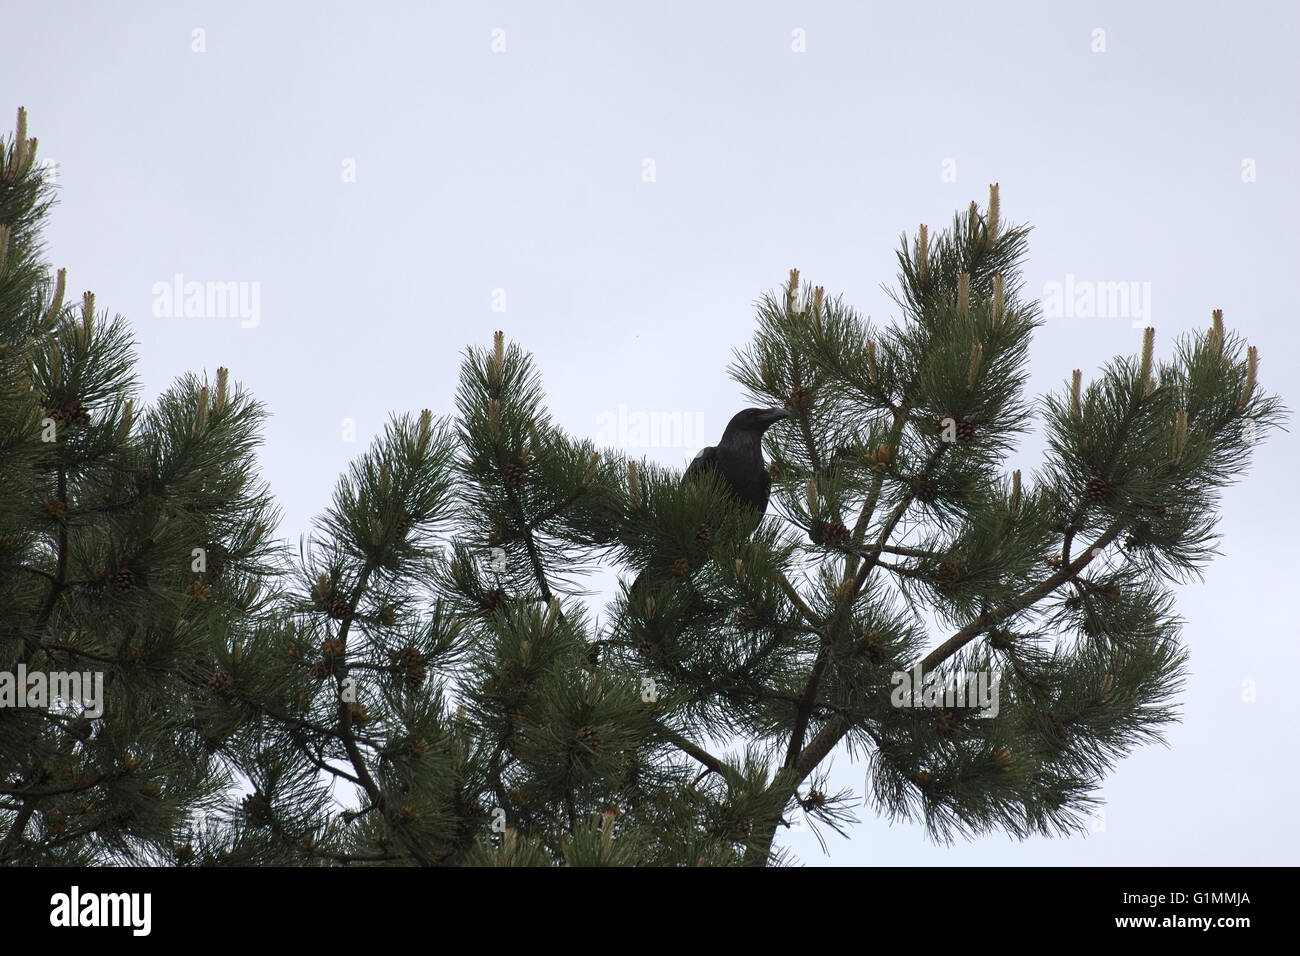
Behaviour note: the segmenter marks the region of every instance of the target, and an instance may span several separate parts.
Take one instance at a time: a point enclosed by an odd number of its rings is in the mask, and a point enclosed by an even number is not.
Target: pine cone
[[[884,658],[884,653],[881,647],[881,636],[879,632],[871,631],[865,637],[867,648],[867,654],[872,663],[879,664],[883,662]]]
[[[351,611],[350,604],[342,597],[335,595],[330,597],[326,604],[326,612],[329,617],[338,620],[343,620],[348,616]]]
[[[707,549],[711,543],[711,533],[705,524],[701,523],[698,528],[695,539],[698,546],[703,549]]]
[[[428,676],[423,654],[414,645],[408,645],[396,652],[389,652],[390,661],[402,672],[403,679],[412,687],[420,687]]]
[[[993,758],[995,763],[1001,771],[1005,772],[1009,771],[1011,766],[1015,763],[1015,759],[1005,747],[998,747],[993,754]]]
[[[523,460],[517,460],[507,463],[502,469],[502,476],[506,485],[512,487],[516,487],[522,483],[527,474],[528,466]]]
[[[937,483],[932,479],[918,476],[912,480],[911,486],[912,492],[916,499],[926,504],[930,504],[936,501],[939,495],[939,489]]]
[[[851,536],[848,530],[842,522],[835,520],[820,520],[812,525],[809,532],[810,538],[815,544],[836,548],[846,547],[851,541]]]
[[[733,617],[733,621],[736,626],[743,630],[747,630],[753,627],[757,621],[757,614],[752,607],[746,606],[736,611]]]
[[[1068,733],[1058,716],[1055,712],[1050,710],[1045,712],[1053,734],[1060,746],[1064,747],[1068,746],[1070,741]]]
[[[204,584],[200,578],[195,578],[187,587],[186,594],[200,601],[206,601],[211,595],[212,589]]]
[[[503,590],[499,588],[495,588],[484,593],[480,601],[482,610],[482,615],[486,618],[490,618],[499,609],[505,604],[505,594]]]
[[[227,689],[232,684],[232,677],[230,673],[224,670],[219,669],[214,671],[208,682],[208,687],[212,690],[219,693]]]
[[[1085,488],[1085,500],[1090,504],[1100,504],[1105,502],[1109,499],[1111,492],[1111,487],[1109,482],[1106,478],[1098,476],[1089,479]]]
[[[56,519],[61,520],[66,519],[68,512],[65,500],[57,498],[51,498],[41,506],[43,511]]]
[[[43,405],[46,415],[58,423],[69,423],[75,425],[88,425],[90,420],[89,410],[85,406],[73,399],[58,406],[47,404]]]
[[[958,419],[949,412],[934,419],[935,432],[942,436],[952,426],[957,442],[969,442],[975,439],[977,432],[977,425],[969,420]]]
[[[79,741],[84,742],[89,739],[92,733],[92,724],[89,718],[83,714],[68,724],[68,731]]]
[[[344,643],[341,639],[335,638],[329,638],[321,642],[321,648],[322,654],[328,659],[341,657],[345,654],[346,648]]]
[[[128,567],[122,567],[118,571],[115,577],[115,583],[118,590],[122,592],[128,591],[134,586],[135,578],[134,572]]]
[[[671,569],[672,573],[678,577],[685,577],[689,572],[689,562],[687,558],[683,557],[679,557],[672,562]]]
[[[934,574],[933,580],[942,587],[956,582],[961,575],[962,569],[958,564],[950,561],[944,561],[939,565]]]
[[[349,705],[349,714],[351,725],[359,729],[364,727],[369,723],[370,719],[365,705],[358,702],[351,702]]]
[[[271,804],[268,798],[260,792],[255,792],[246,796],[242,803],[242,808],[250,823],[256,826],[264,826],[269,824],[272,820]]]
[[[790,393],[789,400],[790,404],[795,408],[799,410],[806,410],[812,405],[814,396],[812,391],[808,388],[804,386],[796,386]]]

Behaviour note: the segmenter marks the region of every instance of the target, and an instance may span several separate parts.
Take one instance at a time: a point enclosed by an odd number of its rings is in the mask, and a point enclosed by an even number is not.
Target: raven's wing
[[[717,448],[712,445],[701,450],[689,464],[683,476],[683,480],[687,479],[717,465]]]

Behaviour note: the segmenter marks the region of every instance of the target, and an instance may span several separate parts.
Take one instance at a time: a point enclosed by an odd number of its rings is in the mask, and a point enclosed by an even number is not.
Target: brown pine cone
[[[814,396],[812,391],[808,388],[804,386],[797,386],[790,392],[789,401],[792,406],[799,410],[805,410],[812,405]]]
[[[42,511],[59,520],[66,519],[68,512],[65,500],[57,498],[51,498],[42,505]]]
[[[933,420],[936,433],[942,436],[951,428],[957,442],[969,442],[975,439],[977,432],[977,425],[969,420],[958,419],[952,414],[946,413],[937,417]]]
[[[1111,487],[1109,482],[1106,478],[1098,476],[1089,479],[1085,488],[1085,500],[1090,504],[1101,504],[1109,499],[1111,492]]]
[[[505,594],[503,590],[499,588],[495,588],[484,593],[481,599],[482,615],[489,618],[499,609],[505,604]]]
[[[507,463],[502,469],[502,476],[505,484],[511,487],[516,487],[521,484],[526,476],[528,469],[528,465],[523,461],[517,460]]]
[[[926,504],[930,504],[936,501],[939,495],[939,489],[937,483],[932,479],[918,476],[911,481],[912,492],[916,499]]]
[[[940,564],[935,572],[934,577],[935,582],[942,586],[954,583],[961,575],[961,569],[959,565],[950,561],[945,561]]]
[[[836,548],[843,548],[851,542],[851,536],[848,530],[842,522],[835,520],[822,520],[813,524],[809,531],[810,539],[816,544]]]
[[[270,800],[261,792],[254,792],[243,799],[242,808],[250,822],[258,826],[264,826],[271,822],[272,817]]]
[[[689,562],[687,558],[683,557],[679,557],[672,562],[671,569],[672,573],[678,577],[685,577],[689,572]]]
[[[363,728],[368,724],[370,719],[365,705],[358,702],[351,702],[349,705],[349,715],[352,726],[359,728]]]
[[[128,567],[124,567],[119,569],[115,577],[115,584],[118,590],[122,592],[128,591],[134,586],[135,580],[135,573]]]
[[[419,688],[428,676],[423,654],[414,645],[408,645],[396,652],[390,652],[389,657],[402,673],[403,678],[408,685]]]

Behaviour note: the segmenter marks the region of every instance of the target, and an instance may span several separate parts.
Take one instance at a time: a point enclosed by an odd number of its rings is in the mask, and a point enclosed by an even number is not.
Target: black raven
[[[755,510],[760,518],[765,511],[769,497],[771,478],[761,453],[761,437],[770,426],[790,416],[781,408],[749,408],[738,413],[730,420],[717,446],[704,447],[691,462],[683,477],[683,482],[712,468],[716,470],[734,498]]]
[[[737,413],[730,421],[717,445],[703,448],[690,463],[683,476],[683,484],[708,471],[715,471],[733,498],[753,511],[755,529],[763,516],[769,499],[771,478],[762,456],[762,436],[771,425],[790,417],[782,408],[750,408]],[[641,593],[639,587],[647,574],[644,570],[633,583],[628,595]]]

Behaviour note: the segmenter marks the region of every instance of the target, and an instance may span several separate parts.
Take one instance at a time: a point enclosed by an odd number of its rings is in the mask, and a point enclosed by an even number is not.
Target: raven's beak
[[[782,408],[771,408],[764,411],[761,416],[761,420],[765,427],[769,427],[777,422],[784,420],[790,417],[788,412]]]

